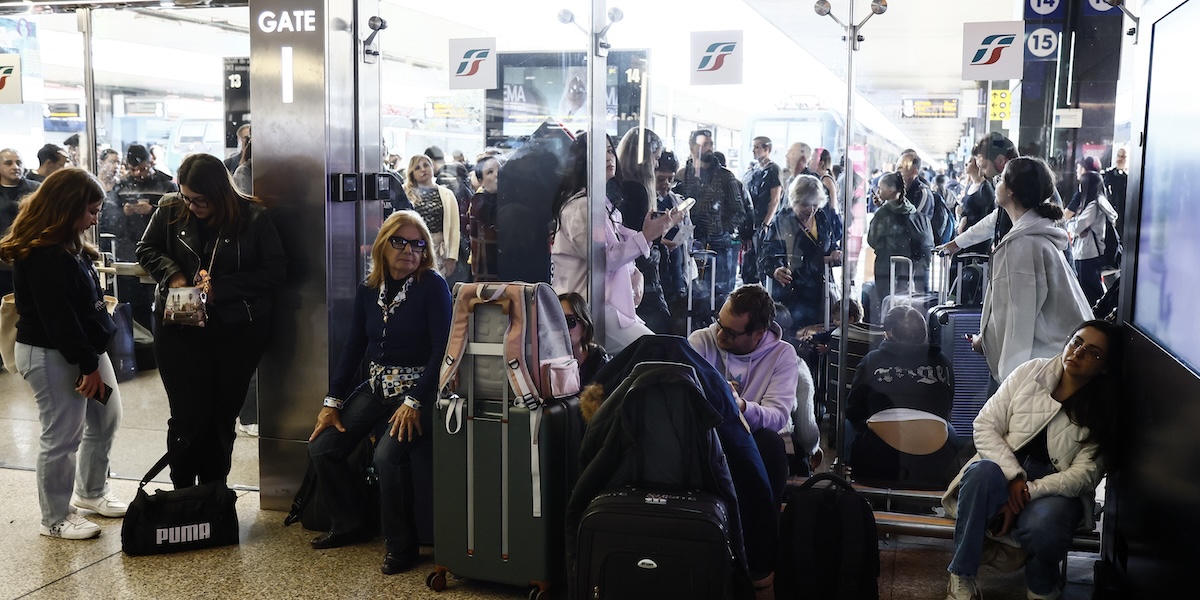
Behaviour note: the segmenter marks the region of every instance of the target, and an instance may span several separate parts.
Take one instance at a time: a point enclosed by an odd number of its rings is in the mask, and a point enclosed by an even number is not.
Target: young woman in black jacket
[[[155,311],[155,355],[172,413],[167,428],[172,481],[178,489],[209,482],[224,482],[230,470],[235,431],[234,424],[244,402],[251,377],[270,342],[273,294],[285,279],[287,261],[277,232],[265,209],[233,188],[231,177],[220,160],[209,155],[193,154],[184,159],[178,171],[180,193],[164,196],[137,248],[139,263],[159,283]],[[162,323],[168,288],[196,286],[207,293],[207,321],[203,327]]]
[[[78,168],[64,168],[52,174],[23,202],[8,234],[0,242],[0,259],[13,264],[16,306],[19,314],[16,339],[16,368],[33,390],[42,426],[36,470],[41,511],[41,535],[69,539],[86,539],[100,535],[101,527],[71,510],[71,503],[106,517],[123,517],[128,506],[110,493],[107,484],[109,453],[123,413],[113,367],[105,350],[117,329],[107,309],[93,261],[100,257],[97,249],[85,240],[84,233],[97,223],[105,193],[97,178]]]

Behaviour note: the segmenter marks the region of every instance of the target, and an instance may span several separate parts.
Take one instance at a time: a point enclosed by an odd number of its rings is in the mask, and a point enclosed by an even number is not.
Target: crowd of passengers
[[[961,181],[924,170],[916,151],[903,152],[897,169],[858,182],[856,202],[869,198],[867,238],[876,255],[874,290],[847,304],[852,323],[863,316],[883,325],[884,341],[861,360],[850,389],[843,460],[902,421],[928,421],[939,438],[945,510],[958,519],[947,600],[979,598],[976,575],[981,564],[1025,565],[1030,598],[1058,598],[1057,568],[1077,527],[1091,524],[1092,497],[1112,448],[1115,378],[1122,338],[1101,298],[1104,222],[1118,219],[1125,157],[1102,175],[1094,158],[1080,163],[1080,189],[1064,211],[1046,162],[1018,154],[1010,139],[991,133],[978,142]],[[604,379],[605,365],[670,355],[703,361],[739,423],[725,423],[748,437],[724,440],[735,480],[749,575],[759,598],[773,597],[778,510],[789,475],[808,475],[823,462],[813,370],[843,312],[831,272],[859,249],[847,249],[838,193],[845,189],[827,151],[793,143],[783,168],[771,161],[772,140],[753,138],[754,163],[739,177],[725,166],[709,130],[692,131],[688,156],[682,162],[653,131],[634,127],[618,141],[606,135],[604,210],[605,299],[589,299],[590,210],[601,201],[588,191],[588,136],[578,136],[568,150],[552,205],[551,270],[584,384]],[[238,415],[254,370],[270,342],[274,291],[285,281],[287,261],[269,212],[250,194],[251,145],[247,125],[239,153],[228,160],[190,154],[173,177],[157,167],[155,153],[141,145],[101,152],[98,175],[71,166],[71,153],[50,144],[39,153],[40,168],[26,172],[16,150],[0,150],[0,259],[13,266],[0,283],[16,295],[15,368],[31,386],[43,426],[37,472],[43,535],[67,539],[95,538],[101,529],[71,506],[107,517],[123,517],[127,505],[107,488],[108,458],[121,415],[120,391],[106,349],[115,331],[94,266],[102,250],[142,265],[158,284],[121,290],[138,320],[154,331],[155,355],[171,409],[167,443],[175,488],[227,480]],[[495,151],[447,163],[438,147],[410,158],[403,172],[404,207],[385,220],[372,246],[370,275],[357,287],[350,329],[310,436],[310,454],[332,514],[332,529],[311,541],[317,550],[367,541],[378,534],[345,460],[363,438],[384,425],[375,449],[386,551],[381,570],[388,575],[410,570],[419,559],[414,503],[414,461],[426,460],[437,379],[450,328],[451,286],[458,281],[495,280],[499,259],[496,219],[504,157]],[[928,335],[927,313],[901,301],[879,315],[882,298],[925,292],[932,254],[983,253],[989,265],[980,329],[971,345],[988,360],[992,394],[967,434],[950,426],[955,367]],[[168,289],[192,286],[206,293],[208,315],[204,328],[163,323],[163,303]],[[893,290],[891,257],[908,258],[914,286]],[[647,342],[656,334],[686,335],[686,342]],[[89,243],[88,232],[99,224],[102,247]],[[111,387],[106,404],[87,400]],[[368,379],[356,379],[365,361]]]

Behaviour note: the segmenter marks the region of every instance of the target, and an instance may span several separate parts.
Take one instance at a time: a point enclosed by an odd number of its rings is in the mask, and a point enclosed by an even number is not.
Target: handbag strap
[[[210,258],[210,262],[206,272],[211,277],[215,261],[215,257],[223,232],[223,228],[221,228],[213,241],[213,249]]]
[[[170,451],[167,451],[157,462],[154,466],[152,466],[139,483],[139,489],[147,485],[152,479],[163,471],[169,464]]]

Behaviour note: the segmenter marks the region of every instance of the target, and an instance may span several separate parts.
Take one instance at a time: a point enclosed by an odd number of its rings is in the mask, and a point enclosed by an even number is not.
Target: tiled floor
[[[203,598],[359,598],[518,599],[526,597],[523,589],[466,580],[451,581],[448,589],[438,595],[423,585],[432,563],[428,561],[410,572],[388,578],[377,571],[384,549],[381,539],[359,546],[314,552],[307,543],[315,534],[297,526],[283,527],[283,513],[260,509],[257,491],[257,439],[244,436],[237,438],[231,482],[238,485],[241,545],[165,556],[129,557],[120,551],[120,520],[95,517],[104,533],[96,540],[67,541],[37,535],[39,509],[33,467],[39,429],[36,410],[27,388],[18,375],[0,373],[0,468],[0,503],[0,556],[6,557],[0,572],[0,598],[63,599],[123,598],[152,599]],[[122,385],[124,423],[114,449],[112,488],[122,499],[133,498],[138,480],[163,452],[167,407],[156,372],[150,371]],[[880,600],[941,600],[945,597],[946,567],[953,545],[947,540],[903,536],[881,540]],[[1022,573],[1002,574],[985,567],[980,579],[987,600],[1020,600],[1025,598]],[[1064,600],[1090,598],[1093,554],[1072,554]]]

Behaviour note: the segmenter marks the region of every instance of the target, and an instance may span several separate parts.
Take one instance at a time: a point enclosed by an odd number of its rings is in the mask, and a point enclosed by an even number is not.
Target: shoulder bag
[[[208,269],[200,269],[193,279],[194,286],[184,287],[168,288],[164,304],[163,325],[182,325],[204,327],[207,321],[207,285],[200,287],[202,283],[206,281],[211,273],[215,259],[215,255],[221,235],[220,231],[214,241],[214,246]]]
[[[121,535],[123,552],[130,555],[149,555],[239,544],[239,524],[235,505],[237,498],[235,493],[222,483],[208,483],[177,490],[157,490],[152,495],[145,492],[145,486],[169,464],[169,451],[144,476],[123,520]]]

